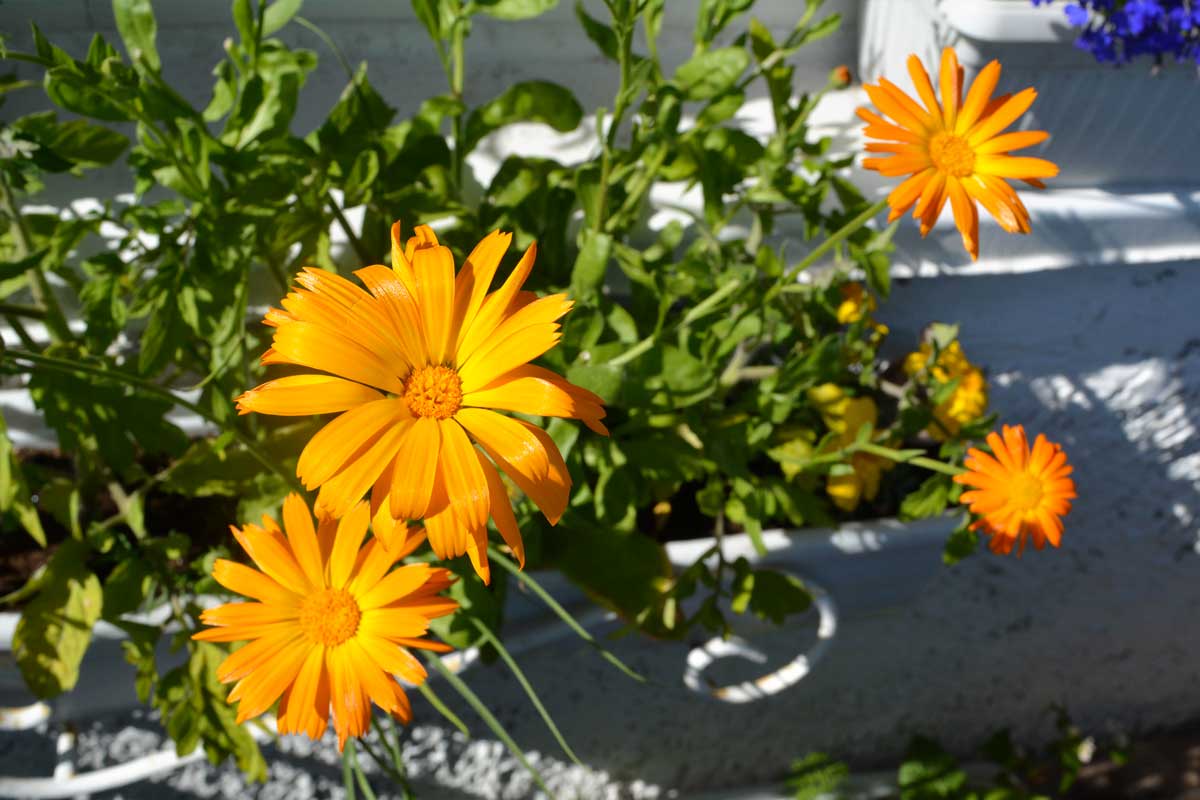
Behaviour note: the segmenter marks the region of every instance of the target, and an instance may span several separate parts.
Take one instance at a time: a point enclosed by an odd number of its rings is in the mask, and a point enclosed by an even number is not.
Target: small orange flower
[[[456,273],[452,254],[427,226],[419,226],[405,245],[397,222],[392,228],[392,268],[376,264],[355,271],[367,290],[335,274],[310,267],[297,276],[299,286],[264,321],[277,329],[262,363],[296,365],[328,374],[298,374],[272,380],[238,397],[239,411],[283,415],[339,414],[311,439],[299,457],[297,473],[308,489],[320,488],[315,508],[336,519],[370,491],[372,512],[385,506],[396,521],[423,520],[432,549],[440,559],[468,555],[480,577],[488,581],[487,528],[489,517],[523,566],[523,545],[500,469],[556,524],[567,506],[571,479],[556,444],[543,429],[499,411],[580,419],[592,430],[605,435],[603,399],[530,362],[554,347],[561,337],[559,320],[573,305],[562,293],[541,297],[521,289],[534,264],[536,249],[532,244],[499,289],[488,291],[512,236],[496,230],[479,243]]]
[[[867,143],[867,151],[891,154],[887,157],[864,159],[863,166],[889,177],[908,176],[889,196],[891,222],[914,206],[914,218],[919,218],[921,235],[926,236],[949,200],[964,246],[974,260],[978,257],[978,201],[1008,233],[1029,233],[1030,215],[1006,179],[1021,180],[1037,188],[1045,188],[1040,179],[1058,175],[1058,166],[1041,158],[1009,156],[1010,151],[1033,146],[1049,137],[1044,131],[1022,131],[1000,134],[1030,108],[1037,94],[1032,87],[1015,94],[992,98],[1002,69],[996,60],[983,68],[963,99],[963,72],[951,47],[943,50],[939,78],[940,100],[923,65],[915,55],[908,58],[908,70],[923,106],[888,79],[880,77],[878,85],[864,86],[871,100],[891,121],[860,107],[857,113],[866,123],[865,136],[879,140]]]
[[[1059,547],[1063,530],[1061,518],[1070,512],[1072,498],[1077,497],[1066,454],[1059,445],[1049,442],[1044,435],[1038,434],[1031,451],[1023,427],[1005,425],[1002,436],[994,432],[988,435],[987,441],[992,450],[991,456],[975,448],[970,449],[965,464],[968,472],[955,477],[953,481],[973,488],[961,495],[960,501],[981,517],[970,526],[972,530],[983,530],[990,538],[989,547],[994,552],[1008,554],[1019,543],[1018,554],[1023,550],[1028,536],[1039,551],[1048,542],[1055,547]]]
[[[258,601],[226,604],[203,612],[200,620],[213,627],[195,634],[194,639],[213,642],[249,642],[223,661],[216,674],[223,683],[237,682],[227,699],[238,704],[237,723],[263,714],[278,700],[279,733],[304,733],[315,740],[324,735],[331,707],[341,749],[349,736],[360,736],[369,729],[372,702],[406,722],[411,721],[411,705],[393,675],[418,686],[426,680],[426,670],[406,648],[448,651],[449,646],[423,638],[431,620],[457,610],[457,602],[436,595],[454,580],[447,570],[420,563],[390,568],[417,547],[425,536],[393,524],[389,514],[377,514],[374,523],[375,537],[362,546],[370,518],[367,503],[358,503],[340,522],[326,518],[315,528],[307,505],[298,494],[290,494],[283,504],[283,530],[273,518],[264,516],[262,526],[231,527],[235,537],[259,569],[223,559],[214,562],[213,577],[227,589]]]

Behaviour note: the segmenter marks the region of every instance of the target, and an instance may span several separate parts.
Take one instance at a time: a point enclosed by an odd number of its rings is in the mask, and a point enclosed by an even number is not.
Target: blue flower
[[[1200,0],[1077,0],[1066,5],[1064,11],[1068,23],[1080,30],[1076,45],[1092,54],[1098,62],[1123,64],[1143,55],[1151,56],[1158,63],[1168,56],[1180,62],[1193,61],[1200,65]],[[1054,0],[1032,0],[1034,6],[1048,5]]]

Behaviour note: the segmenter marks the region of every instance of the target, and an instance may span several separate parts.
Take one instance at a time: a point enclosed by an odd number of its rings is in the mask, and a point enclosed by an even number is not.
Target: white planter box
[[[1066,23],[1061,3],[1035,9],[1028,0],[864,0],[860,30],[859,67],[863,81],[873,81],[881,74],[908,89],[911,85],[904,62],[914,52],[927,64],[936,64],[943,47],[954,46],[969,82],[986,63],[998,58],[1004,66],[999,91],[1014,91],[1034,85],[1040,94],[1020,127],[1050,131],[1052,135],[1045,145],[1025,151],[1059,163],[1062,172],[1053,182],[1054,187],[1125,185],[1195,185],[1200,182],[1200,160],[1194,156],[1200,124],[1200,81],[1193,66],[1169,63],[1156,75],[1151,75],[1151,62],[1143,59],[1121,68],[1096,63],[1090,54],[1074,48],[1077,31]]]

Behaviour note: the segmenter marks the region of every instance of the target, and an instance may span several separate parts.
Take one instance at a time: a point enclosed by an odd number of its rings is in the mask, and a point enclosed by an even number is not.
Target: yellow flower
[[[581,419],[590,429],[607,436],[602,399],[548,370],[528,363],[554,347],[561,337],[559,320],[573,305],[562,293],[540,298],[521,289],[533,265],[537,248],[531,245],[499,289],[488,291],[512,235],[494,231],[476,246],[456,275],[452,254],[425,225],[402,246],[398,222],[392,228],[392,269],[376,264],[355,271],[368,290],[335,274],[309,268],[297,276],[299,286],[264,320],[277,329],[262,363],[296,365],[329,374],[306,373],[275,379],[239,397],[239,411],[283,415],[340,414],[313,437],[300,456],[297,472],[308,489],[320,487],[317,510],[336,518],[345,513],[370,490],[372,511],[385,506],[396,521],[423,519],[432,549],[441,559],[467,554],[481,578],[490,580],[486,546],[489,517],[523,566],[525,550],[498,467],[556,524],[566,508],[571,480],[555,442],[539,427],[496,411]]]
[[[331,708],[341,749],[348,737],[363,735],[370,726],[372,702],[406,722],[411,721],[411,705],[394,676],[419,685],[425,681],[426,671],[407,648],[449,651],[446,645],[423,638],[431,620],[457,610],[457,602],[436,595],[454,580],[447,570],[419,563],[390,569],[420,543],[423,537],[398,530],[387,513],[375,517],[375,538],[362,545],[370,521],[367,503],[359,503],[339,522],[325,518],[316,529],[304,499],[293,493],[283,503],[283,530],[273,518],[264,517],[262,526],[231,527],[235,537],[259,569],[218,558],[212,576],[224,587],[258,602],[229,603],[203,612],[200,619],[212,628],[194,634],[193,639],[214,642],[249,642],[222,662],[217,677],[224,683],[236,682],[227,700],[238,703],[237,723],[263,714],[278,700],[279,733],[304,733],[316,740],[325,732]]]
[[[1074,481],[1069,477],[1073,470],[1063,449],[1039,433],[1031,450],[1022,426],[1005,426],[1002,435],[993,432],[986,437],[993,454],[971,448],[964,463],[969,472],[954,477],[954,481],[971,488],[960,496],[960,501],[981,517],[971,526],[973,530],[982,530],[990,537],[989,546],[992,551],[1007,554],[1019,543],[1018,555],[1024,549],[1027,539],[1032,539],[1035,548],[1041,550],[1048,541],[1054,547],[1059,547],[1063,530],[1062,517],[1069,513],[1076,494]]]
[[[929,426],[926,431],[936,440],[943,441],[950,435],[957,434],[963,425],[979,419],[985,415],[988,403],[988,387],[983,372],[966,358],[960,344],[957,339],[941,350],[933,366],[929,369],[929,360],[932,354],[932,346],[929,342],[922,343],[920,349],[906,357],[904,367],[907,374],[913,376],[928,368],[931,375],[941,384],[957,380],[957,384],[951,395],[934,409],[933,414],[937,423]]]
[[[816,406],[826,425],[835,435],[823,444],[818,453],[835,452],[853,443],[862,427],[869,424],[873,427],[877,424],[878,410],[874,400],[868,397],[848,397],[837,384],[828,383],[810,389],[808,395],[811,402]],[[863,499],[872,500],[878,495],[882,474],[893,466],[889,461],[869,454],[854,453],[849,460],[850,471],[828,476],[826,487],[827,493],[834,504],[845,511],[853,511]]]
[[[865,136],[875,140],[865,146],[869,152],[887,153],[887,157],[864,159],[863,166],[889,177],[908,176],[888,197],[893,221],[915,206],[914,217],[919,218],[921,235],[925,237],[949,200],[965,248],[975,260],[978,256],[978,202],[994,217],[1006,232],[1029,233],[1030,215],[1006,179],[1020,180],[1042,189],[1041,179],[1058,175],[1058,167],[1045,159],[1013,156],[1008,153],[1038,144],[1049,136],[1043,130],[1000,133],[1025,113],[1037,95],[1032,87],[1012,95],[992,98],[1002,67],[994,60],[982,69],[964,98],[962,71],[952,48],[943,49],[939,78],[940,99],[923,65],[915,55],[908,58],[908,69],[921,103],[882,76],[877,84],[864,86],[872,101],[890,120],[861,107],[857,114],[866,121]]]
[[[876,310],[876,301],[865,289],[861,283],[851,282],[841,285],[840,292],[842,299],[836,311],[837,321],[841,324],[849,324],[859,321]]]

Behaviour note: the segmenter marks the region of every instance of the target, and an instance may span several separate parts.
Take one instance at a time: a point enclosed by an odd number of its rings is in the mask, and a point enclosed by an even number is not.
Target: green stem
[[[438,656],[428,653],[421,653],[427,663],[447,681],[472,708],[528,772],[536,785],[549,795],[552,795],[539,772],[529,761],[525,754],[503,727],[487,706],[467,685],[462,679],[446,666]]]
[[[13,350],[7,350],[3,358],[30,362],[35,365],[62,372],[91,375],[125,384],[147,393],[155,395],[183,408],[232,433],[251,455],[265,467],[283,478],[295,491],[303,493],[304,489],[297,478],[259,447],[255,441],[237,428],[226,428],[213,414],[202,407],[179,397],[170,390],[152,382],[124,372],[84,364],[35,353]]]
[[[45,275],[39,264],[32,267],[27,271],[30,283],[30,289],[36,305],[46,310],[45,323],[53,341],[68,341],[73,338],[61,309]],[[6,173],[0,169],[0,208],[10,219],[16,242],[17,259],[27,258],[33,251],[32,238],[24,218],[18,208]]]
[[[858,442],[846,450],[868,453],[899,463],[906,463],[951,476],[961,475],[968,471],[964,468],[922,456],[912,455],[906,452],[869,442]]]
[[[5,321],[11,326],[23,345],[31,350],[36,350],[39,346],[22,324],[19,317],[5,314],[4,317]],[[3,340],[0,340],[1,345]]]
[[[785,280],[792,278],[811,266],[831,249],[864,226],[887,206],[887,199],[883,198],[870,206],[831,235],[797,264],[786,270],[783,276]]]
[[[530,590],[541,600],[582,639],[598,650],[603,658],[628,676],[639,682],[646,682],[646,678],[622,662],[617,656],[606,649],[576,620],[541,585],[494,546],[489,546],[488,552],[490,561],[498,564],[524,586]]]
[[[343,785],[347,800],[356,800],[355,777],[355,770],[354,768],[357,758],[355,746],[355,739],[352,738],[347,741],[344,749],[342,753],[342,763]]]
[[[633,28],[623,20],[616,26],[619,39],[618,59],[620,71],[619,86],[614,102],[613,114],[607,131],[601,138],[602,148],[601,171],[599,186],[599,199],[597,205],[597,213],[593,228],[597,233],[604,230],[607,217],[608,189],[615,145],[618,132],[628,104],[628,90],[629,83]]]
[[[625,351],[607,362],[608,366],[614,367],[629,363],[652,348],[656,342],[663,334],[686,326],[708,313],[718,305],[727,297],[742,287],[741,283],[735,280],[727,283],[690,309],[680,320],[676,325],[669,326],[641,340]]]
[[[432,689],[427,682],[418,685],[417,688],[426,700],[440,714],[466,737],[470,738],[470,730],[462,720],[452,711],[445,704]]]
[[[44,320],[47,316],[47,310],[43,307],[0,302],[0,314],[7,316],[14,316]]]
[[[461,5],[456,2],[454,20],[451,30],[450,72],[449,77],[451,93],[454,98],[462,103],[464,96],[465,68],[465,34],[467,19],[462,16]],[[465,131],[465,114],[459,110],[452,119],[452,130],[453,142],[452,179],[461,200],[463,189],[463,173],[466,154]]]
[[[357,257],[363,265],[371,264],[375,260],[355,233],[340,206],[332,195],[328,193],[327,201],[339,225],[347,237],[349,242]]]
[[[566,740],[523,671],[492,630],[478,618],[468,617],[480,633],[483,641],[489,644],[495,649],[519,683],[563,751],[575,764],[582,765],[577,756]]]

